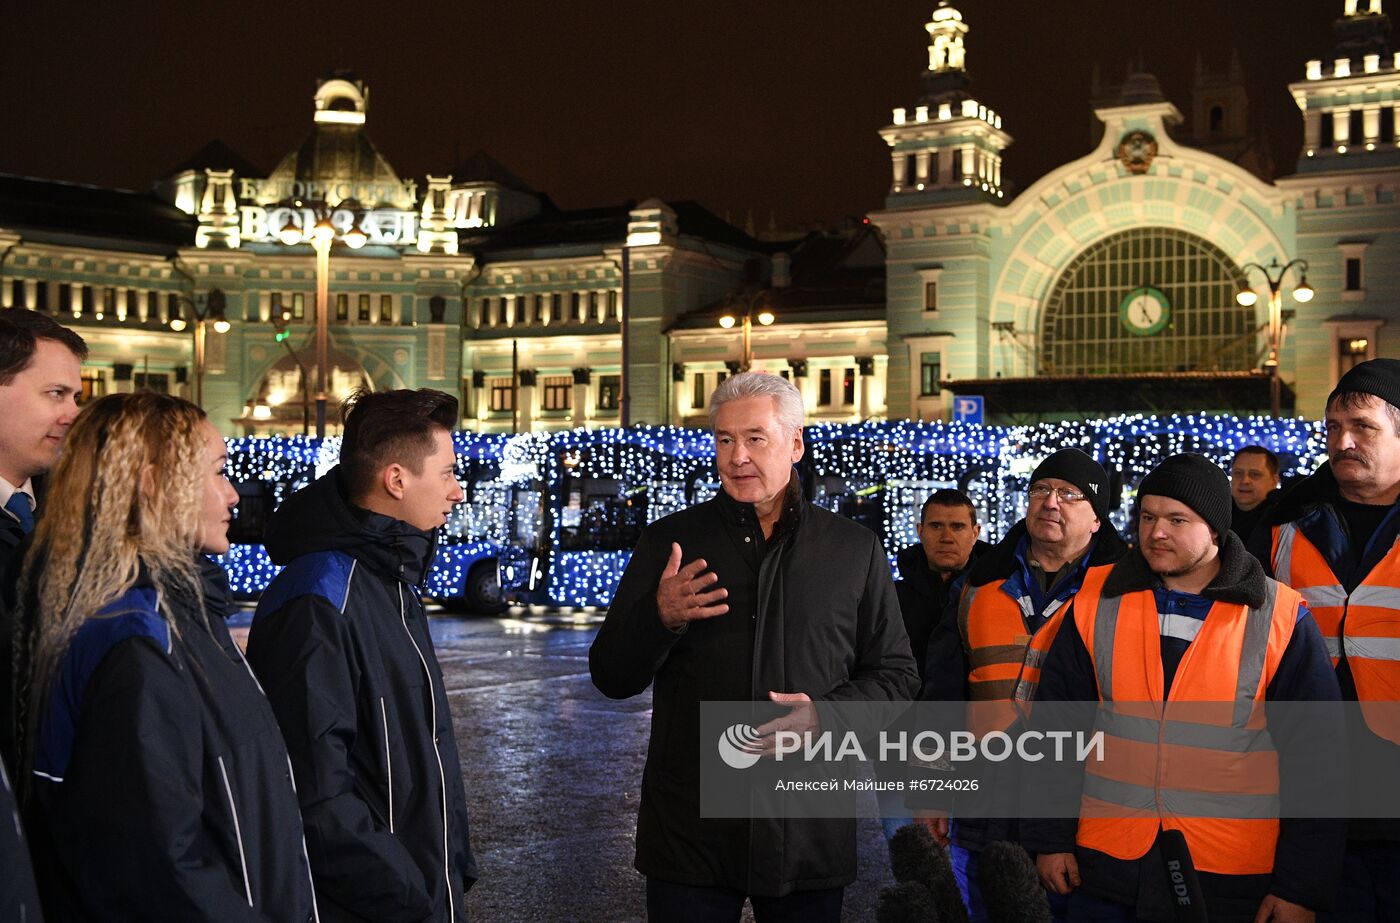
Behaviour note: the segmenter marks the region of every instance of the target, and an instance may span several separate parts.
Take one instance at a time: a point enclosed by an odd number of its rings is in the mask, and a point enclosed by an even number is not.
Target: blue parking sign
[[[956,421],[965,423],[978,424],[983,423],[984,411],[984,397],[980,395],[959,395],[954,398],[954,416]]]

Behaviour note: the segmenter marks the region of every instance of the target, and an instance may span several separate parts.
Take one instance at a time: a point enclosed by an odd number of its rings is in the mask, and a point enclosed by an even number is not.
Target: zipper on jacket
[[[385,760],[387,785],[388,824],[389,832],[393,833],[395,829],[393,811],[392,762],[390,752],[390,739],[385,698],[381,696],[379,700],[383,725],[385,750]]]
[[[235,838],[238,846],[246,897],[249,906],[253,908],[254,904],[242,836],[237,810],[223,756],[218,756],[217,760],[220,770],[234,825]]]
[[[440,781],[440,798],[442,810],[443,830],[443,870],[449,904],[449,919],[456,921],[455,902],[452,892],[449,856],[447,795],[444,770],[439,749],[435,690],[431,671],[428,666],[426,659],[407,625],[403,594],[403,583],[398,583],[401,622],[407,635],[419,658],[425,674],[430,694],[430,703],[432,714],[432,733],[435,758],[438,766]]]

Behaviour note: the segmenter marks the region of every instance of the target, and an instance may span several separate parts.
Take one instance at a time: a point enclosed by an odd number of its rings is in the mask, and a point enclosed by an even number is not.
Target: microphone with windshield
[[[982,850],[978,859],[978,880],[989,923],[1051,923],[1052,917],[1047,896],[1034,865],[1026,851],[1018,844],[1005,841],[994,841]]]

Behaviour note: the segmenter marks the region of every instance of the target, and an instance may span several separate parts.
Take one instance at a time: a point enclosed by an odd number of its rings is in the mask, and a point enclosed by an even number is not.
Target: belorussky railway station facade
[[[310,133],[268,173],[212,142],[141,193],[0,175],[0,304],[47,311],[79,330],[93,347],[84,387],[92,395],[143,387],[195,393],[225,433],[300,432],[313,397],[318,261],[309,239],[319,222],[333,240],[325,265],[329,401],[358,388],[435,387],[462,395],[462,427],[484,432],[703,421],[708,392],[746,363],[741,326],[720,327],[721,315],[752,315],[751,365],[788,375],[802,387],[813,422],[887,418],[949,419],[958,396],[980,396],[989,422],[1184,410],[1267,412],[1274,352],[1282,411],[1317,417],[1332,383],[1356,361],[1400,353],[1400,62],[1380,0],[1343,0],[1342,16],[1288,89],[1300,109],[1305,141],[1290,174],[1279,178],[1252,137],[1239,62],[1217,73],[1199,64],[1186,115],[1145,72],[1094,90],[1097,146],[1015,194],[1004,186],[1000,162],[1015,129],[970,92],[967,21],[947,2],[933,10],[923,84],[879,132],[891,150],[891,187],[884,206],[847,230],[788,236],[744,232],[695,203],[648,200],[589,210],[563,211],[483,152],[427,177],[402,178],[369,138],[369,87],[352,73],[332,73],[315,88]],[[1266,276],[1302,259],[1281,276],[1274,300]]]

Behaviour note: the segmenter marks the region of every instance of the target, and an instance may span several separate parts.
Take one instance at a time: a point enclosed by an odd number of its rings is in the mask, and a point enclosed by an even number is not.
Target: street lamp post
[[[203,382],[206,360],[206,324],[211,324],[216,332],[222,334],[227,333],[231,326],[220,307],[211,312],[208,305],[202,310],[190,296],[176,294],[177,303],[188,304],[194,319],[193,332],[194,376],[194,403],[203,408]],[[182,314],[177,314],[168,321],[171,331],[183,332],[189,325]]]
[[[1298,303],[1310,302],[1316,293],[1307,282],[1306,274],[1308,267],[1307,261],[1301,258],[1293,259],[1282,265],[1275,256],[1268,266],[1253,262],[1247,263],[1241,268],[1247,276],[1252,269],[1262,274],[1269,288],[1268,353],[1264,366],[1270,378],[1270,415],[1277,419],[1281,414],[1281,385],[1279,366],[1283,335],[1282,300],[1281,284],[1289,269],[1296,269],[1300,281],[1291,294]],[[1257,303],[1258,293],[1249,287],[1242,287],[1236,294],[1237,303],[1245,307],[1250,307]]]
[[[316,395],[316,438],[324,438],[326,434],[328,368],[329,364],[328,302],[329,256],[333,243],[339,239],[352,249],[362,248],[368,239],[366,234],[355,222],[343,232],[335,226],[326,210],[321,208],[321,216],[312,227],[304,229],[297,226],[293,212],[279,232],[279,238],[287,247],[309,241],[316,255]]]
[[[775,315],[769,307],[763,307],[755,313],[758,302],[769,293],[761,289],[750,294],[738,296],[738,304],[743,306],[742,314],[732,311],[722,314],[717,322],[723,329],[731,329],[738,323],[742,328],[742,336],[741,371],[750,371],[753,357],[751,337],[752,333],[752,324],[755,319],[761,326],[771,326],[775,320]]]

